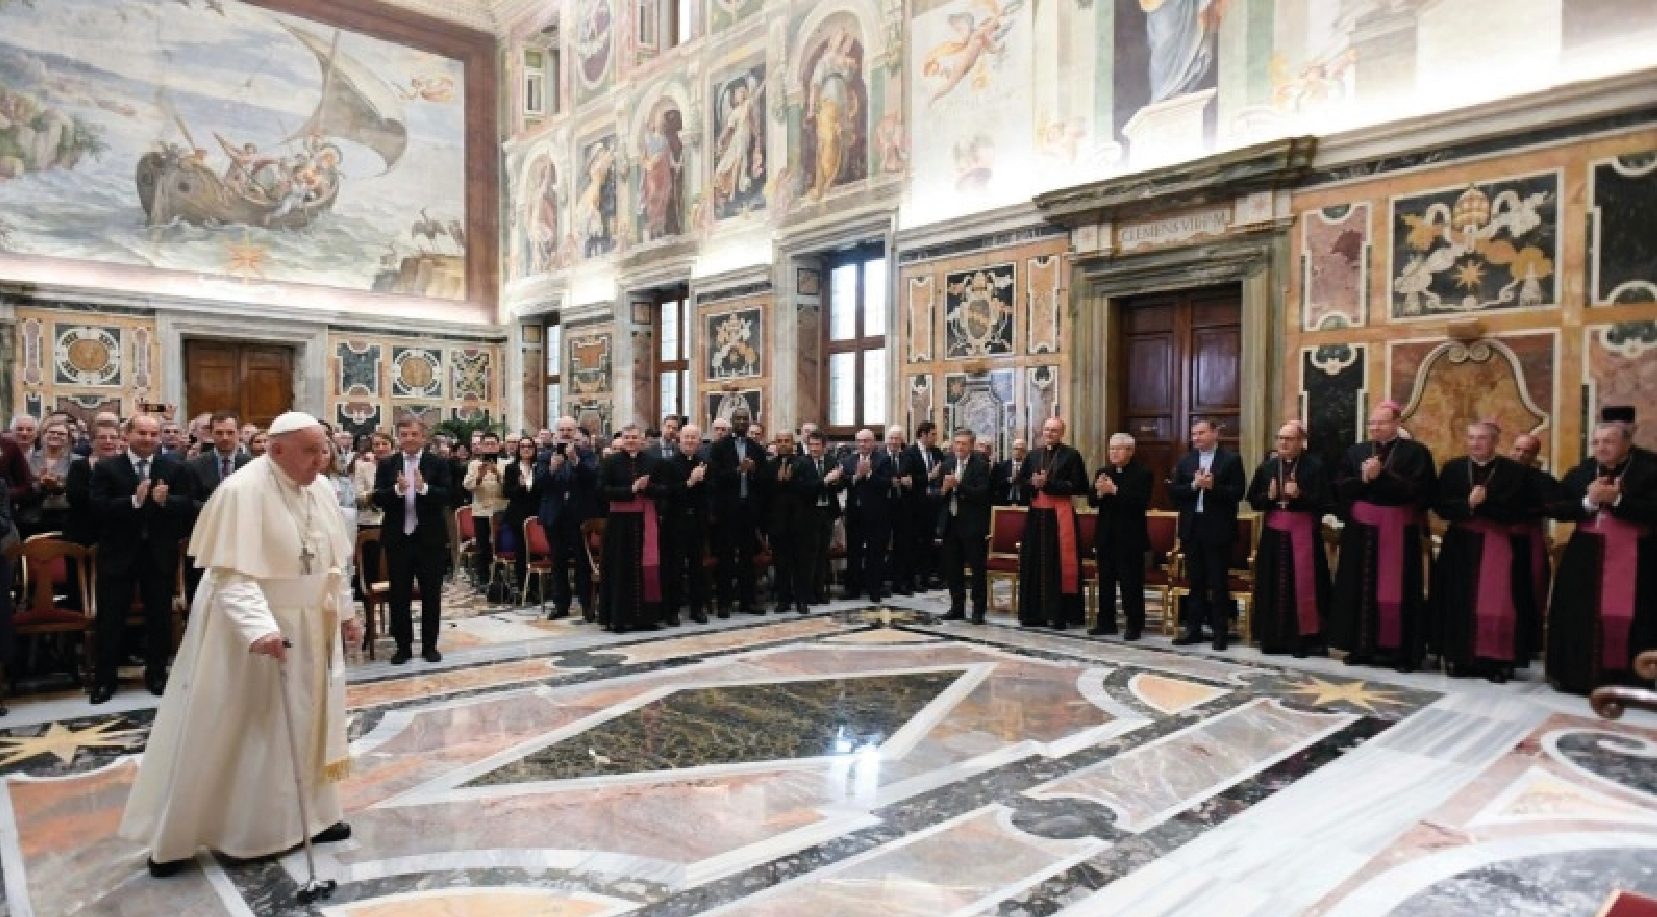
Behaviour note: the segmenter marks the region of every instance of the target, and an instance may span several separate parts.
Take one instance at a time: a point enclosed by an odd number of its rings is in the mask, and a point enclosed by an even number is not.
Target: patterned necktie
[[[149,460],[145,459],[140,459],[137,466],[136,473],[140,482],[146,480],[148,476]]]
[[[221,459],[221,481],[228,478],[231,474],[233,470],[232,465],[232,460],[227,457]]]
[[[405,455],[404,459],[405,471],[405,485],[404,502],[405,516],[403,524],[403,535],[413,535],[417,526],[417,517],[416,502],[417,490],[414,479],[418,469],[418,461],[412,462]]]

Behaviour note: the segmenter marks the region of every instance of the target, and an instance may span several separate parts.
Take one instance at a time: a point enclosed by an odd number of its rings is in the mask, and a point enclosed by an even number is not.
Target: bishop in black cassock
[[[615,633],[655,628],[663,599],[657,500],[667,495],[668,489],[655,473],[659,458],[644,449],[639,426],[630,424],[622,430],[620,448],[602,461],[600,477],[601,496],[608,502],[609,511],[604,531],[599,602],[599,623]]]
[[[1335,506],[1330,481],[1319,457],[1306,452],[1306,430],[1297,420],[1280,427],[1276,439],[1277,451],[1256,469],[1247,492],[1248,503],[1263,516],[1264,526],[1256,548],[1252,605],[1252,632],[1263,654],[1291,653],[1297,657],[1323,653],[1323,631],[1330,603],[1330,574],[1322,539],[1322,517]]]
[[[1085,463],[1078,451],[1062,442],[1066,423],[1057,417],[1047,419],[1043,426],[1044,445],[1026,455],[1019,477],[1028,482],[1033,496],[1027,515],[1020,549],[1018,610],[1021,625],[1049,624],[1056,629],[1085,622],[1080,575],[1081,544],[1071,497],[1087,494],[1088,482]]]

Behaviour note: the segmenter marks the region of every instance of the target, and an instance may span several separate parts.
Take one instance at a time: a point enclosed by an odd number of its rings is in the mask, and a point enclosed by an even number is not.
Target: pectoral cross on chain
[[[311,549],[307,542],[302,542],[302,549],[299,556],[303,575],[311,575],[313,572],[313,561],[317,556]]]

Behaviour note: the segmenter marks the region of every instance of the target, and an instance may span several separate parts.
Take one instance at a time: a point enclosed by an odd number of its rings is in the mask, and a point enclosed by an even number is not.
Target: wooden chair
[[[1240,638],[1248,642],[1251,638],[1251,613],[1253,582],[1253,561],[1256,548],[1259,516],[1253,513],[1240,513],[1236,519],[1231,556],[1228,561],[1227,592],[1231,599],[1237,603],[1239,608],[1238,631]],[[1180,599],[1191,593],[1189,578],[1182,554],[1171,575],[1164,624],[1165,632],[1174,632],[1178,625],[1178,604]]]
[[[526,559],[526,571],[522,588],[522,594],[526,600],[529,594],[529,585],[532,577],[539,585],[538,597],[543,610],[547,601],[547,590],[552,570],[552,555],[549,541],[539,519],[533,516],[526,519],[523,525],[523,549]]]
[[[81,663],[74,662],[72,649],[63,659],[66,671],[77,686],[83,684],[83,673],[89,673],[93,658],[93,615],[90,589],[92,549],[57,537],[41,535],[32,537],[19,546],[18,552],[22,559],[25,605],[14,614],[12,623],[17,641],[44,636],[78,635],[82,653]],[[60,591],[66,593],[71,582],[78,587],[84,611],[65,607],[58,597]],[[74,568],[73,574],[68,570],[72,561]]]
[[[995,583],[999,580],[1009,580],[1012,585],[1012,611],[1016,617],[1018,609],[1018,586],[1020,541],[1024,532],[1027,508],[1018,506],[997,506],[992,508],[989,538],[987,566],[987,576],[992,597]]]
[[[1093,626],[1102,610],[1098,563],[1094,552],[1096,543],[1098,516],[1096,509],[1077,510],[1077,544],[1080,561],[1080,584],[1084,594],[1084,619],[1089,627]]]
[[[606,520],[602,518],[594,518],[583,522],[580,529],[587,562],[591,572],[591,585],[592,593],[587,597],[583,607],[590,613],[596,614],[598,607],[597,602],[601,584],[602,570],[600,560],[603,555],[603,542]]]
[[[1179,565],[1178,524],[1178,512],[1163,510],[1149,510],[1147,515],[1148,550],[1145,577],[1145,588],[1158,594],[1162,631],[1171,636],[1177,627],[1177,613],[1171,606],[1170,591]]]
[[[354,562],[364,609],[365,623],[363,646],[370,660],[375,658],[376,637],[384,628],[388,615],[387,608],[390,588],[386,554],[381,544],[381,536],[379,528],[363,528],[358,531],[354,553]],[[364,549],[374,546],[374,563],[372,571],[367,561],[368,552]],[[414,587],[414,597],[419,597],[418,582]]]
[[[517,600],[516,565],[518,553],[522,548],[522,544],[515,544],[511,550],[502,550],[502,533],[509,530],[504,524],[505,516],[504,511],[497,513],[487,521],[492,527],[490,576],[484,587],[487,596],[489,590],[497,583],[502,584],[505,590],[505,600],[510,604],[515,604]],[[522,538],[521,533],[514,533],[513,542],[521,542]]]
[[[458,540],[458,552],[460,569],[457,573],[457,581],[463,581],[459,578],[475,570],[476,544],[476,531],[474,514],[471,505],[458,507],[454,512],[454,516]]]

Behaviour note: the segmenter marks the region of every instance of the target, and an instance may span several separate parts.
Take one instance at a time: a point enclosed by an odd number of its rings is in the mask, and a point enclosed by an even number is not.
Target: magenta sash
[[[1541,615],[1548,601],[1547,586],[1547,538],[1544,523],[1540,521],[1515,524],[1510,530],[1513,535],[1525,538],[1529,549],[1530,570],[1536,614]]]
[[[1402,643],[1402,600],[1403,596],[1405,532],[1416,520],[1416,509],[1409,506],[1384,506],[1358,500],[1352,506],[1353,521],[1377,529],[1377,606],[1379,613],[1377,643],[1381,648],[1398,649]]]
[[[1312,513],[1273,509],[1266,512],[1265,524],[1268,529],[1287,534],[1289,539],[1295,574],[1295,588],[1299,633],[1303,636],[1315,635],[1320,630],[1321,624],[1318,612],[1314,559],[1317,517]]]
[[[1638,542],[1649,534],[1646,527],[1616,517],[1610,513],[1601,511],[1593,520],[1579,524],[1578,530],[1600,535],[1603,545],[1600,576],[1601,664],[1603,668],[1617,670],[1630,668],[1630,659],[1628,647],[1635,611]]]
[[[1474,654],[1478,658],[1508,662],[1513,661],[1517,613],[1512,590],[1512,570],[1514,559],[1511,528],[1488,519],[1477,518],[1455,522],[1456,527],[1483,535],[1474,602],[1475,621]]]
[[[1057,537],[1060,554],[1061,594],[1072,595],[1080,593],[1079,562],[1076,539],[1074,507],[1069,497],[1060,497],[1038,492],[1031,504],[1031,508],[1051,510],[1055,513],[1057,524]]]
[[[612,501],[610,505],[611,513],[642,513],[643,519],[644,542],[643,549],[643,571],[644,599],[648,602],[660,602],[662,598],[658,530],[656,513],[653,499],[637,496],[631,500],[623,502]]]

